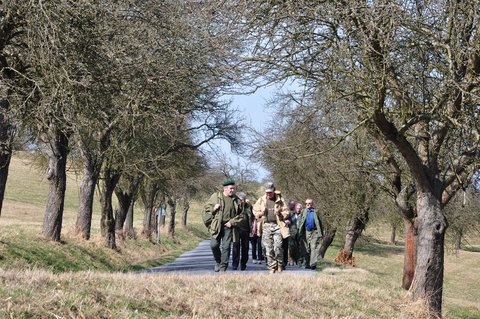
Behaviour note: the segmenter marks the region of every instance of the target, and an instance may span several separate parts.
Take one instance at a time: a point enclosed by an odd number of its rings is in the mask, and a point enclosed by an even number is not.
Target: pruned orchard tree
[[[231,9],[241,13],[242,34],[246,35],[253,47],[245,59],[250,75],[272,82],[293,78],[305,85],[305,93],[313,99],[319,88],[327,92],[327,97],[336,103],[342,102],[355,104],[358,123],[370,123],[379,131],[380,135],[405,162],[414,181],[416,193],[417,231],[415,275],[411,289],[414,300],[423,301],[428,307],[431,317],[441,316],[443,282],[445,233],[448,225],[443,209],[459,188],[468,183],[478,166],[480,149],[479,136],[479,83],[480,61],[479,12],[475,2],[433,1],[429,2],[397,1],[352,2],[348,1],[325,2],[297,1],[272,2],[260,1],[236,2]]]
[[[276,183],[289,198],[301,201],[307,198],[314,198],[315,206],[322,213],[326,236],[322,244],[322,254],[324,254],[336,234],[345,237],[344,245],[336,260],[340,262],[354,265],[353,253],[355,244],[368,224],[369,216],[375,197],[375,190],[377,182],[375,164],[370,155],[373,145],[369,143],[364,130],[358,129],[352,133],[352,112],[344,105],[333,105],[323,108],[324,104],[320,102],[324,97],[319,96],[316,101],[302,101],[298,99],[294,103],[288,95],[275,99],[275,117],[282,119],[281,124],[275,123],[268,130],[271,134],[264,134],[258,143],[265,167],[269,168]]]
[[[21,54],[24,43],[22,36],[23,29],[25,22],[24,17],[20,14],[22,5],[13,2],[0,8],[0,215],[2,208],[12,151],[12,145],[17,126],[14,121],[17,112],[20,105],[25,98],[23,94],[25,91],[19,89],[25,81],[21,75],[25,72],[27,68]]]

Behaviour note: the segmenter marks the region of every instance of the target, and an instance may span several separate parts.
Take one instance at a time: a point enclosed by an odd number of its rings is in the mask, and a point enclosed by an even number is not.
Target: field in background
[[[189,213],[189,229],[177,228],[177,237],[173,239],[166,237],[166,228],[162,229],[161,243],[157,244],[141,238],[119,242],[119,251],[108,250],[98,232],[99,226],[98,200],[94,212],[92,240],[86,242],[72,235],[78,204],[78,181],[74,174],[69,174],[62,243],[58,244],[44,241],[41,237],[44,209],[48,188],[42,173],[31,167],[27,158],[14,157],[12,163],[5,202],[0,221],[0,317],[27,318],[95,318],[193,318],[275,318],[404,318],[410,313],[418,317],[422,309],[421,305],[411,303],[409,293],[400,289],[403,254],[402,237],[396,246],[387,243],[388,229],[380,225],[369,225],[363,237],[359,241],[354,252],[357,268],[336,265],[333,261],[341,246],[342,238],[336,238],[314,277],[302,277],[286,273],[268,276],[267,274],[243,275],[233,272],[213,276],[142,275],[124,274],[123,272],[151,267],[171,260],[180,253],[193,247],[207,235],[200,219],[200,204],[194,204]],[[480,239],[469,237],[467,250],[456,252],[447,248],[444,291],[444,318],[480,318]],[[135,230],[140,231],[143,211],[138,207],[135,213]]]

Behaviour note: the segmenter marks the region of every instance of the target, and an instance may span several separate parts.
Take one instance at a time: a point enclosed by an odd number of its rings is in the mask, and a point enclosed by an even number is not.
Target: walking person
[[[227,269],[229,260],[233,233],[231,219],[242,213],[242,207],[240,199],[235,195],[236,191],[236,186],[234,180],[228,180],[223,183],[223,192],[217,192],[213,193],[205,205],[204,209],[203,218],[204,223],[207,227],[211,235],[211,239],[210,246],[216,263],[214,268],[215,272],[224,271]]]
[[[265,248],[265,252],[269,273],[282,272],[283,270],[282,264],[283,262],[283,238],[287,238],[289,235],[289,229],[285,225],[284,220],[288,218],[288,208],[283,199],[280,192],[275,190],[274,184],[271,182],[266,184],[265,190],[265,194],[258,199],[253,208],[254,214],[258,219],[262,219],[263,223],[262,241]]]
[[[264,260],[263,250],[262,243],[262,231],[263,229],[261,220],[258,219],[252,214],[251,222],[250,241],[252,249],[252,258],[254,264],[261,264]]]
[[[233,270],[237,270],[240,262],[240,270],[244,271],[248,262],[250,226],[250,221],[253,216],[252,208],[251,204],[247,201],[245,193],[242,192],[238,194],[238,198],[240,199],[242,208],[242,213],[236,216],[230,220],[234,230],[233,246],[232,253],[232,266]]]
[[[290,213],[290,217],[291,225],[290,223],[289,250],[289,264],[293,266],[294,265],[302,266],[304,262],[303,243],[302,238],[299,231],[302,214],[303,207],[301,203],[297,203],[293,206],[295,206],[294,211]]]
[[[305,268],[316,269],[320,246],[320,242],[324,235],[323,230],[323,226],[321,220],[320,214],[314,207],[312,199],[308,198],[305,202],[306,208],[303,210],[301,218],[299,231],[302,238],[303,242],[305,257]]]

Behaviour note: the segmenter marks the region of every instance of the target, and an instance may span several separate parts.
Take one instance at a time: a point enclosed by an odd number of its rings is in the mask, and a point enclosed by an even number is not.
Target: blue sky
[[[259,88],[255,93],[248,95],[236,95],[228,96],[227,99],[232,99],[232,107],[237,109],[241,114],[240,118],[244,118],[244,124],[255,129],[257,131],[262,131],[268,124],[271,120],[270,111],[266,109],[267,102],[272,96],[275,90],[273,87]],[[218,147],[227,156],[232,158],[232,163],[236,163],[239,161],[243,161],[243,159],[238,157],[236,154],[231,152],[230,145],[226,142],[221,140],[217,140],[212,143],[212,147]],[[258,181],[261,181],[268,176],[268,172],[257,164],[253,165]],[[247,142],[253,138],[252,136],[248,136],[248,128],[243,139]]]

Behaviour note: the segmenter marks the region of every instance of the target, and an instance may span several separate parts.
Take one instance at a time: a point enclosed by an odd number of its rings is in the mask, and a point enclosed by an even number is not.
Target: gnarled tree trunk
[[[169,236],[173,238],[175,234],[175,225],[176,205],[176,201],[177,201],[175,197],[171,197],[168,201],[168,205],[170,206],[170,218],[168,232]]]
[[[102,211],[100,226],[101,224],[101,234],[106,240],[107,247],[112,249],[116,249],[115,230],[115,222],[113,213],[112,200],[114,189],[120,178],[120,174],[116,174],[112,173],[109,169],[106,169],[104,173],[104,177],[102,185],[103,191],[102,189],[100,199],[101,203]]]
[[[319,251],[319,257],[324,258],[326,252],[328,248],[331,244],[332,243],[336,233],[336,229],[334,228],[328,232],[324,237],[320,248]]]
[[[48,160],[48,165],[47,178],[49,182],[49,188],[45,216],[43,226],[43,236],[48,239],[59,242],[61,238],[61,233],[63,217],[66,182],[66,172],[67,156],[69,152],[68,142],[68,138],[65,133],[57,129],[55,125],[51,125],[47,134],[45,143]]]
[[[415,234],[416,234],[415,225],[413,221],[409,219],[404,218],[405,247],[403,269],[402,286],[405,290],[409,290],[411,286],[413,280],[415,269]]]
[[[418,211],[417,226],[416,261],[414,278],[411,289],[413,293],[414,300],[424,300],[428,306],[430,310],[434,311],[436,316],[441,316],[442,306],[444,266],[444,250],[445,232],[447,227],[447,223],[441,209],[440,200],[434,196],[433,192],[423,191],[417,190],[417,213]]]
[[[84,174],[80,186],[80,200],[75,229],[76,233],[81,235],[83,239],[89,240],[91,233],[91,227],[93,211],[93,205],[95,188],[97,184],[101,166],[101,161],[99,162],[93,160],[88,156],[82,156],[84,163]]]

